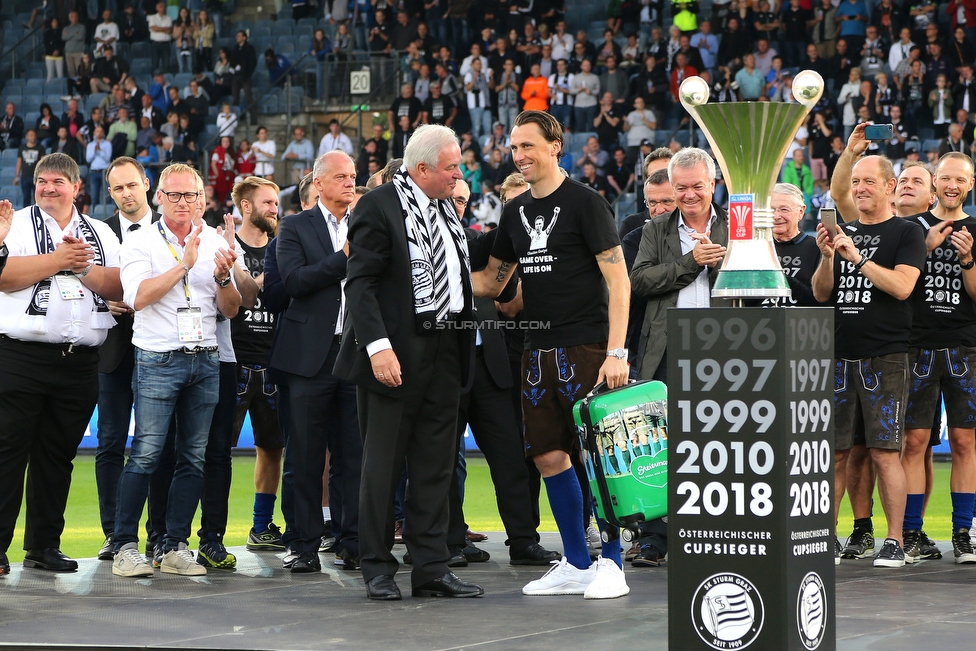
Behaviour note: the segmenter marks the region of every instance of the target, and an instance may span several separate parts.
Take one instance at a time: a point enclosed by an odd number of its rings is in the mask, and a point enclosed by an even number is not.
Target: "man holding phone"
[[[847,487],[846,465],[853,449],[867,450],[884,487],[880,498],[888,521],[887,538],[874,560],[875,567],[902,567],[905,563],[901,528],[906,496],[905,474],[900,462],[908,384],[908,355],[912,324],[912,309],[908,302],[925,260],[925,242],[921,229],[906,220],[893,218],[889,200],[897,185],[890,160],[881,156],[866,156],[853,165],[850,180],[851,192],[843,197],[836,188],[831,193],[842,215],[856,215],[855,220],[842,226],[832,238],[823,224],[817,227],[817,243],[823,256],[813,277],[812,289],[818,302],[835,304],[835,509]],[[837,166],[848,165],[867,151],[866,125],[857,125]],[[852,504],[865,498],[852,485]],[[840,562],[841,546],[835,539],[835,562]]]
[[[971,371],[959,373],[958,368],[971,369],[976,363],[976,266],[973,255],[973,232],[976,228],[976,220],[964,213],[963,205],[974,184],[972,160],[966,154],[951,151],[940,159],[934,178],[939,202],[931,213],[924,213],[910,219],[926,230],[927,261],[912,296],[913,318],[910,359],[911,379],[905,422],[905,449],[902,463],[906,473],[907,495],[903,534],[906,562],[914,562],[923,556],[921,548],[925,481],[924,462],[930,439],[931,422],[938,413],[940,400],[944,400],[953,462],[950,483],[952,507],[952,544],[956,563],[976,563],[976,557],[970,539],[976,483],[976,412],[970,407],[976,397],[976,384]]]

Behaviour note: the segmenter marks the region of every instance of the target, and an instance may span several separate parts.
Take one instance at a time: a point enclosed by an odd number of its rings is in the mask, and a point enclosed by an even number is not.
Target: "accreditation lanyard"
[[[203,340],[202,312],[200,308],[191,306],[191,296],[188,279],[188,271],[182,277],[184,292],[188,307],[177,309],[177,322],[179,339],[181,343],[199,342]],[[166,236],[160,219],[156,225],[170,252],[179,265],[183,265],[182,260]]]

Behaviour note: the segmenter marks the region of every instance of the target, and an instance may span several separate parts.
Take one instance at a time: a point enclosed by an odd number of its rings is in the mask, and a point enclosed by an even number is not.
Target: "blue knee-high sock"
[[[969,529],[972,525],[972,515],[974,507],[976,503],[976,494],[972,493],[963,493],[951,492],[953,531],[957,530],[961,528]]]
[[[618,537],[608,543],[603,541],[601,554],[603,558],[613,560],[622,570],[622,562],[620,541]],[[601,531],[604,531],[608,525],[601,519],[597,519],[597,523]]]
[[[276,494],[255,493],[254,497],[253,512],[253,527],[256,532],[263,532],[273,520],[274,507],[276,500]]]
[[[570,564],[580,569],[587,569],[591,564],[584,530],[582,526],[583,516],[583,504],[582,493],[576,473],[572,467],[558,474],[544,478],[547,493],[553,515],[560,533],[564,549],[564,554]]]
[[[924,494],[908,494],[906,500],[906,505],[903,526],[903,530],[921,530],[923,523],[922,512],[924,501]]]

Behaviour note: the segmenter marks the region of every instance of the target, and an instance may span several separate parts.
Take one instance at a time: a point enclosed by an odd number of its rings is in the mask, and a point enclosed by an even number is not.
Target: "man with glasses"
[[[778,182],[774,187],[771,199],[771,206],[774,213],[774,222],[772,231],[777,256],[785,272],[792,293],[792,297],[766,298],[761,301],[762,306],[801,306],[812,307],[820,305],[813,296],[811,284],[813,275],[820,260],[820,252],[815,238],[800,230],[799,225],[805,216],[806,206],[803,193],[797,186]]]
[[[162,171],[155,198],[163,213],[156,226],[139,230],[123,243],[121,272],[125,303],[135,310],[133,333],[136,366],[133,378],[136,420],[130,456],[118,483],[113,574],[128,577],[152,576],[153,568],[138,551],[138,524],[148,495],[150,477],[162,454],[171,419],[177,417],[176,466],[167,504],[166,535],[162,542],[161,572],[184,575],[206,575],[206,567],[197,563],[187,546],[191,524],[202,492],[204,459],[213,412],[218,400],[219,364],[216,329],[218,317],[234,318],[242,302],[232,275],[236,256],[215,232],[193,224],[202,182],[197,172],[189,166],[174,163]]]

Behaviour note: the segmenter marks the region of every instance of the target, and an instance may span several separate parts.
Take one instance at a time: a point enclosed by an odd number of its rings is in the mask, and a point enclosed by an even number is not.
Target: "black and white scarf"
[[[404,165],[393,177],[393,183],[398,195],[403,213],[410,257],[415,311],[418,321],[418,334],[432,334],[434,322],[444,319],[448,314],[449,300],[439,307],[436,297],[449,296],[449,283],[446,272],[434,268],[434,237],[440,237],[432,231],[435,227],[421,210],[408,179],[407,169]],[[462,272],[470,277],[470,267],[465,236],[455,210],[450,201],[431,200],[431,205],[435,206],[440,217],[445,220],[451,234],[451,242],[444,242],[444,247],[453,245],[461,264]]]
[[[30,301],[25,314],[26,328],[35,333],[46,333],[46,319],[53,280],[53,276],[40,280],[33,288]],[[38,255],[54,253],[56,248],[38,207],[34,206],[31,215]],[[91,264],[103,266],[105,262],[101,243],[98,235],[84,216],[79,214],[79,235],[92,247],[94,255]],[[94,329],[109,329],[116,324],[105,301],[96,293],[91,292],[94,304],[90,327]]]

